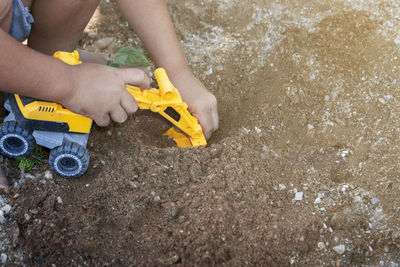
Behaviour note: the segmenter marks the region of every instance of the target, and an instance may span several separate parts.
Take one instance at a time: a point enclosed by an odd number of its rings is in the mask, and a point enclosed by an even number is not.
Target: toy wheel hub
[[[28,147],[26,140],[15,134],[7,134],[1,138],[0,142],[2,145],[3,150],[4,150],[16,156],[18,156],[22,155],[27,151]]]
[[[73,155],[59,155],[55,160],[54,165],[58,172],[64,175],[65,176],[74,176],[78,174],[81,170],[82,168],[82,164],[79,158]]]

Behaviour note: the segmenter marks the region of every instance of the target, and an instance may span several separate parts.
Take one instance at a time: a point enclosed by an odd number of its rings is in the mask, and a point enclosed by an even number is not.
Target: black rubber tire
[[[4,155],[11,158],[24,157],[30,155],[35,145],[35,140],[30,131],[29,131],[18,126],[18,124],[14,121],[7,121],[0,126],[0,152]]]
[[[49,163],[52,170],[59,175],[68,178],[72,178],[77,177],[83,175],[87,171],[90,159],[88,151],[83,147],[77,143],[69,142],[65,142],[64,144],[55,148],[51,150],[49,158]]]

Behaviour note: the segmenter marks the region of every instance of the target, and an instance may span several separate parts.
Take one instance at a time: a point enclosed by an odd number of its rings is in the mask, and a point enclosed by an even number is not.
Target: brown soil
[[[205,149],[179,149],[161,133],[170,127],[165,120],[148,112],[139,112],[122,125],[93,129],[88,146],[92,163],[87,174],[79,179],[67,180],[57,177],[45,179],[44,174],[48,167],[44,166],[37,175],[12,192],[15,215],[19,230],[17,245],[25,254],[25,263],[63,266],[80,265],[265,265],[371,265],[396,266],[400,259],[399,200],[399,82],[398,54],[390,55],[398,44],[400,7],[393,1],[251,1],[189,1],[167,0],[168,6],[193,71],[219,99],[220,128]],[[111,53],[123,45],[142,46],[111,3],[104,1],[85,32],[81,46],[93,51],[97,40],[107,37],[116,38],[103,52]],[[302,200],[295,200],[296,192],[303,192]]]

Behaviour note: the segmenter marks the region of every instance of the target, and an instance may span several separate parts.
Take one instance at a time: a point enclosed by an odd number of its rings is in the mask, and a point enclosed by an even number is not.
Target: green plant
[[[45,157],[45,152],[41,146],[37,145],[36,145],[31,155],[32,156],[17,158],[16,161],[20,170],[23,171],[29,172],[34,167],[40,167],[42,163],[42,158]]]
[[[127,47],[123,47],[121,48],[115,53],[114,58],[105,58],[106,62],[107,60],[107,65],[118,68],[122,66],[142,67],[146,67],[151,66],[150,62],[147,59],[138,49],[128,46]]]

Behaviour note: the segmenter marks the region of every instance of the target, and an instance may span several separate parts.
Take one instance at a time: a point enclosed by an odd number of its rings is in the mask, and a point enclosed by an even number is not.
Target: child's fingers
[[[122,107],[128,115],[132,114],[136,112],[138,108],[138,105],[136,101],[132,95],[127,91],[126,90],[126,94],[122,97],[121,101],[121,105]]]
[[[217,109],[213,110],[211,114],[213,122],[214,127],[213,131],[216,131],[219,127],[219,118],[217,110],[215,110]]]
[[[192,114],[195,115],[198,119],[199,123],[201,126],[203,130],[204,135],[207,140],[211,137],[211,135],[213,132],[213,125],[214,123],[212,117],[208,115],[210,114],[204,113],[202,114],[198,114],[200,115]]]
[[[93,119],[98,126],[103,127],[108,126],[110,121],[110,118],[108,114],[103,114],[97,117],[94,117]]]
[[[121,106],[114,108],[110,113],[111,119],[116,122],[118,123],[122,123],[126,121],[127,117],[127,113],[125,111],[122,107],[123,106]]]
[[[143,70],[135,68],[131,68],[127,69],[122,69],[123,73],[123,77],[124,81],[128,84],[133,84],[131,85],[137,86],[144,89],[149,88],[150,86],[151,81],[149,77]]]

